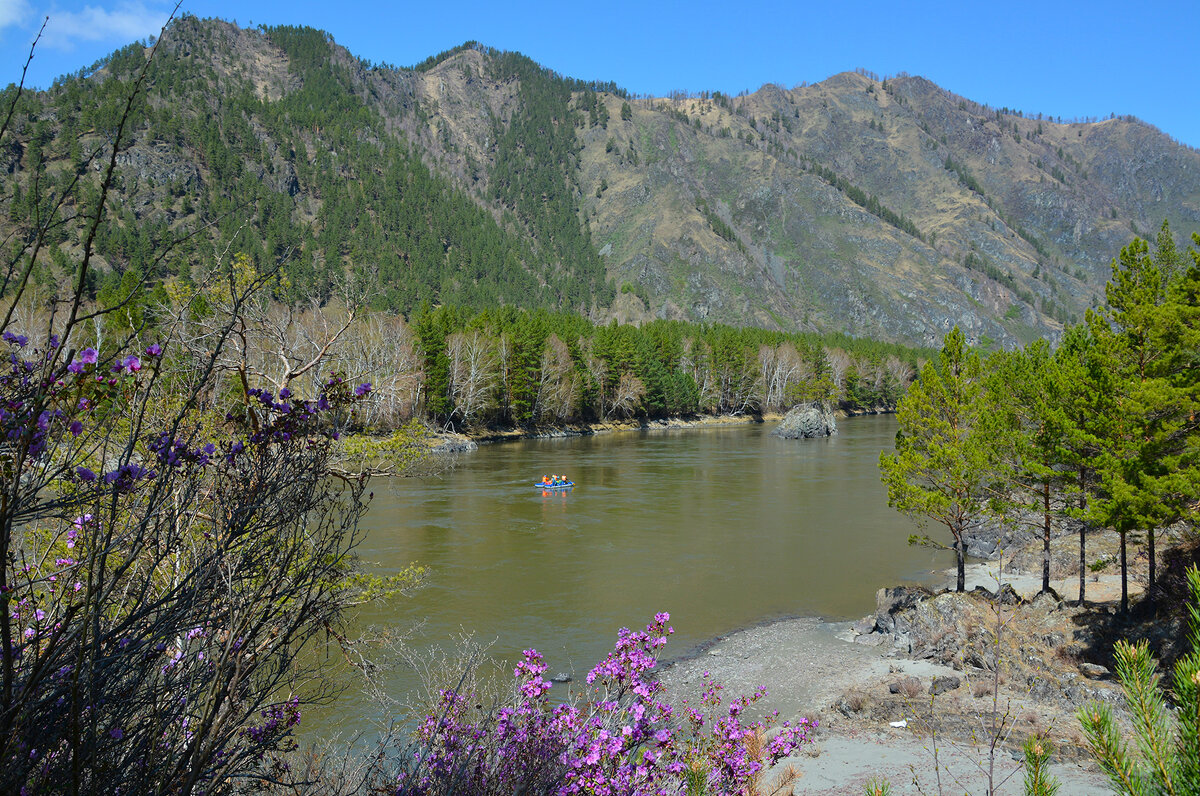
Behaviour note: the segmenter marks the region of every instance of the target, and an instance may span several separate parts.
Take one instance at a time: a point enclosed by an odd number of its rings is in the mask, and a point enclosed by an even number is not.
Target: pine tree
[[[1186,573],[1191,595],[1188,632],[1191,651],[1176,663],[1173,674],[1175,711],[1171,709],[1159,684],[1157,665],[1145,641],[1134,645],[1122,639],[1115,646],[1116,673],[1122,687],[1136,738],[1136,750],[1131,750],[1123,737],[1125,730],[1117,722],[1108,704],[1092,703],[1079,710],[1078,717],[1094,757],[1109,778],[1117,793],[1129,796],[1159,794],[1182,796],[1200,793],[1200,572],[1194,566]]]
[[[881,453],[880,460],[881,477],[888,491],[889,505],[920,521],[932,521],[945,527],[952,537],[957,559],[957,592],[965,591],[965,534],[978,523],[986,502],[987,486],[995,456],[983,421],[986,411],[979,356],[968,350],[962,332],[956,327],[947,335],[936,362],[928,362],[897,408],[898,429],[895,454]],[[916,537],[909,541],[929,542],[928,537]]]
[[[1090,327],[1113,373],[1117,410],[1105,438],[1097,463],[1101,494],[1093,504],[1093,516],[1121,534],[1122,610],[1128,610],[1127,536],[1135,530],[1145,531],[1149,563],[1148,598],[1154,599],[1156,568],[1156,533],[1161,528],[1189,515],[1200,493],[1196,439],[1200,384],[1195,367],[1195,348],[1200,327],[1200,312],[1191,293],[1195,268],[1190,271],[1169,290],[1145,240],[1134,239],[1113,263],[1113,276],[1106,289],[1107,309],[1089,316]]]
[[[998,498],[1001,503],[1015,509],[1026,510],[1039,517],[1043,541],[1042,592],[1050,591],[1050,547],[1053,506],[1057,502],[1066,471],[1067,453],[1066,446],[1069,423],[1065,413],[1065,393],[1069,388],[1047,342],[1040,340],[1020,351],[997,355],[989,361],[988,388],[997,411],[992,417],[995,428],[992,438],[997,447],[1003,487]]]
[[[1103,439],[1116,411],[1115,395],[1111,387],[1112,375],[1087,326],[1080,325],[1067,328],[1061,344],[1055,353],[1056,369],[1060,376],[1059,405],[1064,422],[1063,461],[1071,476],[1067,486],[1072,498],[1065,512],[1079,521],[1079,605],[1083,606],[1086,596],[1086,579],[1088,568],[1086,557],[1086,533],[1090,526],[1089,497],[1097,482],[1095,467],[1096,458],[1103,445]]]

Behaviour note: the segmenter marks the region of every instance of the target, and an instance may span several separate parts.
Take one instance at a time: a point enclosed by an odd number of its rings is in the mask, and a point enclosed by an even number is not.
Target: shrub
[[[1200,794],[1200,571],[1194,565],[1186,572],[1190,590],[1188,639],[1191,651],[1176,662],[1173,673],[1174,709],[1169,707],[1157,671],[1157,664],[1145,641],[1134,644],[1121,640],[1115,645],[1116,675],[1122,687],[1133,726],[1136,747],[1131,750],[1108,705],[1092,703],[1079,710],[1078,716],[1092,753],[1118,793],[1136,796],[1143,794]]]
[[[481,794],[534,793],[590,794],[609,793],[646,794],[686,787],[689,793],[724,794],[755,793],[766,768],[807,741],[815,723],[802,719],[794,726],[785,723],[768,734],[775,717],[746,723],[743,712],[766,693],[762,690],[723,705],[719,686],[708,677],[698,706],[683,705],[683,723],[677,721],[660,682],[649,677],[657,662],[657,653],[672,631],[663,612],[642,633],[621,629],[614,650],[587,675],[587,688],[578,700],[555,705],[548,698],[550,683],[541,677],[547,667],[536,650],[527,650],[514,672],[518,685],[514,702],[495,711],[481,711],[474,694],[442,689],[439,709],[423,718],[417,733],[417,742],[400,757],[397,771],[381,773],[380,782],[399,782],[393,793],[418,795],[462,793]]]

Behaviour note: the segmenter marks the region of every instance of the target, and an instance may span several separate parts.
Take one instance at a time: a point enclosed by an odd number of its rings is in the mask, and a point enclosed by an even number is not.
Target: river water
[[[427,586],[385,610],[362,611],[359,624],[405,629],[424,621],[411,640],[412,646],[448,645],[465,631],[492,645],[491,653],[513,661],[531,646],[545,654],[551,673],[566,672],[579,679],[610,649],[619,627],[643,627],[657,611],[670,611],[675,633],[663,657],[677,657],[714,636],[777,617],[803,615],[845,620],[871,613],[877,588],[902,581],[928,581],[931,570],[953,566],[952,555],[906,544],[916,526],[888,507],[877,466],[880,451],[891,447],[897,424],[889,415],[842,420],[839,435],[823,440],[782,440],[769,435],[773,423],[694,430],[648,431],[489,445],[460,458],[457,468],[438,478],[373,481],[375,496],[365,520],[368,532],[359,553],[385,575],[414,560],[430,568]],[[319,711],[316,724],[354,729],[370,708],[350,693],[334,709]],[[544,493],[532,484],[548,473],[566,474],[578,484],[569,492]],[[400,695],[417,685],[414,673],[400,665],[387,672],[389,692]]]

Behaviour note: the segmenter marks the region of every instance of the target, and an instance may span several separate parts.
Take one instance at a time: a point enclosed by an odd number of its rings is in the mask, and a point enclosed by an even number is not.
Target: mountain
[[[407,69],[360,61],[321,31],[292,27],[246,30],[225,22],[184,17],[173,24],[152,62],[112,207],[97,243],[103,262],[97,294],[119,295],[125,272],[187,280],[223,252],[241,251],[257,262],[283,261],[293,297],[330,298],[350,282],[369,281],[375,306],[405,312],[423,303],[501,304],[574,310],[598,320],[662,317],[797,330],[833,331],[931,345],[956,323],[975,341],[1008,344],[1056,333],[1100,297],[1113,255],[1135,234],[1154,236],[1165,218],[1178,236],[1200,230],[1200,154],[1132,117],[1069,123],[979,105],[917,77],[846,73],[790,90],[768,85],[751,94],[633,98],[616,86],[565,79],[523,56],[469,43]],[[14,123],[19,143],[0,151],[0,225],[29,216],[35,205],[30,179],[43,162],[61,189],[90,153],[107,151],[123,95],[150,51],[143,42],[24,98]],[[53,284],[78,253],[79,232],[59,230],[38,277]],[[95,200],[93,176],[76,186],[71,206],[83,211]]]

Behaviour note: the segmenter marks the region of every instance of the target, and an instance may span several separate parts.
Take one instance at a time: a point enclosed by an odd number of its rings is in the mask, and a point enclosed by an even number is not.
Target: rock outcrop
[[[837,433],[836,421],[830,409],[818,403],[805,403],[792,408],[772,434],[787,439],[802,439],[824,437]]]

